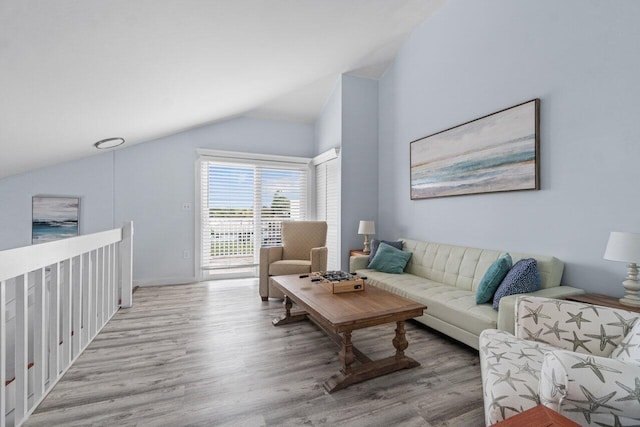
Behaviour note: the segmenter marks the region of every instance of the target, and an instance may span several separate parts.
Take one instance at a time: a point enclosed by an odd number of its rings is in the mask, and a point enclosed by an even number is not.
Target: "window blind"
[[[315,170],[316,182],[315,186],[316,200],[316,216],[318,220],[322,220],[327,222],[327,240],[326,245],[328,249],[327,270],[335,270],[339,269],[338,257],[339,253],[338,224],[338,158],[333,159],[316,165]]]
[[[281,244],[281,225],[283,220],[303,220],[307,218],[307,195],[308,167],[303,164],[287,164],[272,166],[259,162],[253,164],[245,159],[242,163],[229,161],[201,160],[201,233],[202,253],[201,266],[202,270],[211,274],[218,272],[245,272],[254,274],[259,261],[259,247],[264,246],[272,246]]]

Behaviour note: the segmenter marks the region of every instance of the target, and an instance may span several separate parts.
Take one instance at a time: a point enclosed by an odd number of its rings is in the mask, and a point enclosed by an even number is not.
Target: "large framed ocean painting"
[[[37,244],[78,236],[79,232],[79,209],[80,199],[76,197],[34,196],[32,199],[32,243]]]
[[[414,141],[410,143],[410,173],[411,199],[420,199],[482,193],[539,189],[539,99],[535,99]]]

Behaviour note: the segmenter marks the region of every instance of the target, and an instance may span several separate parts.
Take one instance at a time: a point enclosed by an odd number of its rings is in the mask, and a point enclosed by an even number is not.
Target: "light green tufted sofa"
[[[476,349],[479,347],[479,334],[486,329],[498,329],[514,333],[514,324],[516,295],[505,297],[500,300],[499,311],[494,311],[491,303],[476,305],[475,300],[475,290],[489,267],[504,251],[470,248],[407,239],[403,239],[403,250],[413,252],[403,274],[389,274],[366,268],[368,264],[368,256],[351,256],[350,261],[350,271],[367,277],[366,283],[427,305],[424,315],[414,319]],[[542,284],[541,289],[529,295],[557,298],[583,293],[583,290],[567,286],[560,286],[564,264],[555,257],[509,252],[514,263],[523,258],[536,258]]]

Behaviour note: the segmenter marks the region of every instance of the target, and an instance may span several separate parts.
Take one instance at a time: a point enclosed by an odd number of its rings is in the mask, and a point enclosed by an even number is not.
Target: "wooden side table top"
[[[572,295],[565,297],[566,300],[602,306],[616,309],[620,309],[640,313],[640,307],[631,306],[620,303],[618,298],[613,297],[600,294],[592,293],[586,293],[584,294]]]
[[[530,426],[560,426],[579,427],[579,424],[548,408],[542,405],[540,405],[522,412],[498,423],[492,426],[506,427],[511,426],[515,427]]]
[[[370,252],[364,252],[363,250],[359,249],[354,249],[350,250],[350,256],[367,255],[367,256],[370,255]]]

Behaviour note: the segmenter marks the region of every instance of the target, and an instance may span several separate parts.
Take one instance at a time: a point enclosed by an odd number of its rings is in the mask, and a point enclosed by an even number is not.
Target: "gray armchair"
[[[294,274],[304,274],[317,271],[325,271],[327,267],[327,250],[326,243],[327,225],[326,221],[283,221],[282,226],[282,246],[260,248],[260,263],[259,292],[263,302],[270,298],[284,298],[283,294],[270,284],[270,276]]]

